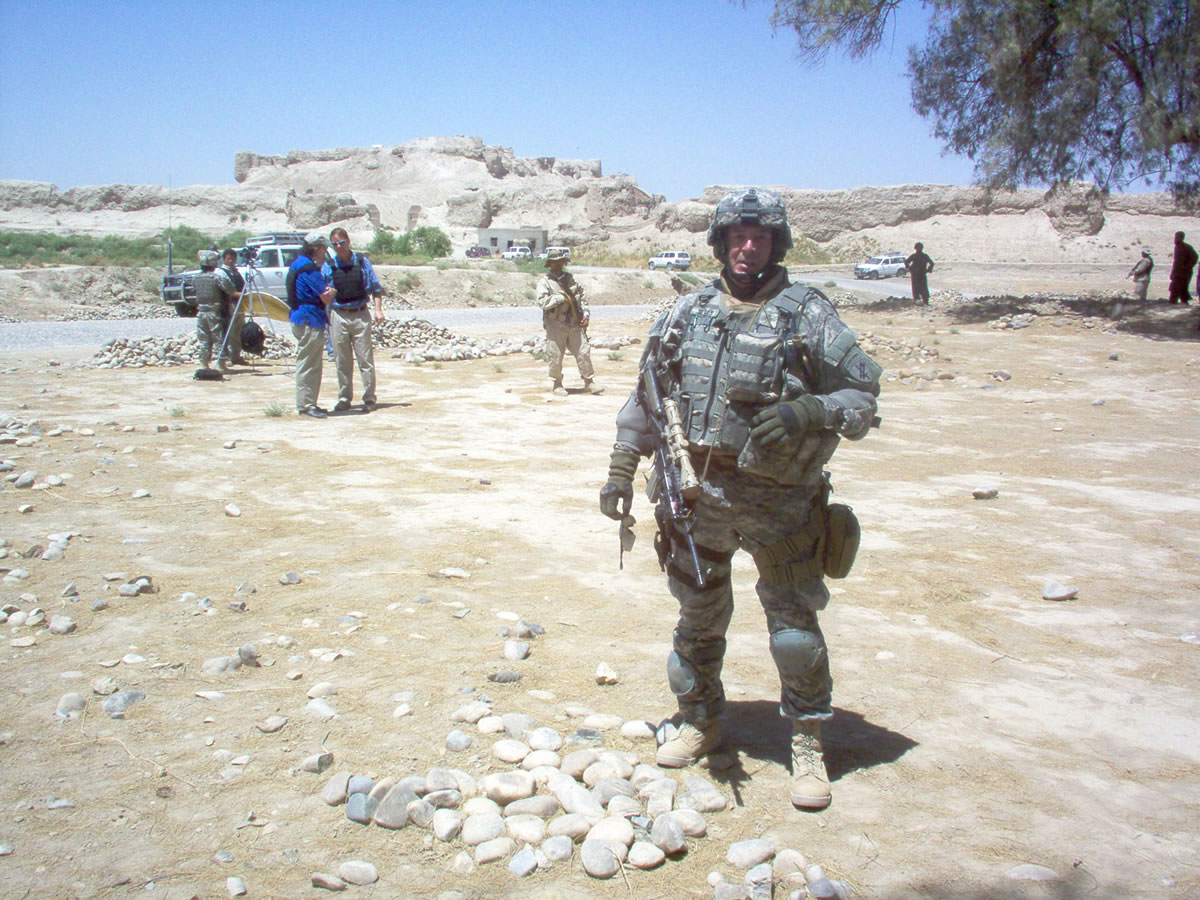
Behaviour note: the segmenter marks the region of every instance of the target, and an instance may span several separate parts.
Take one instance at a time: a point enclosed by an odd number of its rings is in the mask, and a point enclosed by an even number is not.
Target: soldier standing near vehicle
[[[237,293],[234,285],[225,272],[217,268],[219,257],[214,250],[202,250],[197,253],[202,272],[191,279],[196,295],[197,319],[197,339],[199,343],[199,355],[202,368],[210,368],[214,344],[220,350],[223,337],[221,311],[228,299]],[[223,357],[219,362],[223,368],[226,362]]]
[[[842,436],[857,441],[874,425],[881,368],[864,353],[827,298],[819,290],[791,283],[781,261],[793,243],[783,200],[771,191],[751,189],[728,193],[717,206],[706,239],[723,268],[717,281],[683,297],[651,327],[638,388],[619,414],[608,479],[600,493],[601,512],[622,521],[632,503],[632,483],[641,455],[655,453],[656,549],[680,613],[667,663],[667,682],[677,698],[682,724],[676,736],[658,748],[657,764],[681,768],[712,752],[722,741],[718,719],[725,702],[721,673],[733,603],[730,560],[738,548],[750,553],[760,574],[756,589],[767,619],[770,650],[781,680],[781,715],[792,720],[792,804],[801,809],[823,809],[832,800],[820,740],[821,722],[832,716],[830,663],[817,615],[830,600],[823,576],[845,577],[857,546],[857,523],[846,506],[828,504],[829,480],[823,470]],[[664,410],[668,434],[677,430],[682,465],[665,463],[659,409]],[[681,484],[685,510],[665,490]]]
[[[557,249],[548,251],[545,265],[550,271],[539,279],[537,290],[537,301],[543,312],[543,325],[546,332],[546,350],[549,360],[549,374],[552,380],[552,393],[565,396],[567,392],[562,383],[564,354],[569,351],[574,357],[586,391],[593,394],[600,394],[603,390],[594,383],[594,372],[586,330],[590,317],[582,286],[564,269],[568,251]]]
[[[1169,304],[1180,303],[1187,306],[1190,301],[1189,285],[1193,271],[1197,262],[1197,253],[1193,247],[1184,240],[1186,234],[1182,231],[1177,231],[1174,237],[1174,252],[1172,266],[1169,278]]]
[[[912,298],[928,305],[930,301],[930,294],[927,281],[927,274],[934,270],[934,262],[923,250],[923,243],[917,242],[914,246],[914,253],[907,258],[905,264],[911,276],[911,286]]]
[[[328,323],[326,308],[336,297],[336,289],[327,285],[321,268],[326,256],[326,238],[319,233],[313,231],[306,236],[299,256],[292,262],[287,275],[287,301],[291,311],[289,318],[297,345],[297,353],[295,377],[297,414],[324,420],[329,413],[317,405],[322,375],[322,354]]]
[[[242,313],[240,300],[245,284],[244,278],[236,268],[237,251],[231,248],[223,251],[221,269],[229,278],[235,288],[235,294],[222,305],[222,327],[227,336],[224,357],[235,365],[247,365],[246,360],[242,357],[241,330],[245,323],[245,317]]]
[[[1136,299],[1142,302],[1146,301],[1152,271],[1154,263],[1149,249],[1142,249],[1141,257],[1130,270],[1126,277],[1132,279],[1134,283],[1134,294]]]
[[[347,231],[339,226],[329,234],[335,254],[325,265],[326,280],[337,290],[337,298],[330,307],[330,340],[333,346],[339,390],[339,398],[334,408],[335,413],[350,410],[353,394],[353,382],[355,359],[361,375],[363,407],[367,413],[376,408],[376,376],[373,355],[372,316],[367,304],[374,300],[374,323],[381,324],[385,321],[382,303],[384,291],[367,257],[352,250]]]

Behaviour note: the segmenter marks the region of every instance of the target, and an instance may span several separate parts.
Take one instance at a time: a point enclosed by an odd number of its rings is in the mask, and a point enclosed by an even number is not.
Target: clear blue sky
[[[346,146],[391,145],[426,136],[472,135],[521,155],[602,159],[605,174],[628,173],[646,190],[674,201],[697,196],[710,183],[752,183],[831,189],[909,183],[969,184],[972,172],[969,160],[943,156],[926,123],[912,111],[904,69],[908,46],[923,35],[920,9],[907,12],[891,42],[866,63],[851,63],[836,56],[816,70],[799,64],[791,32],[772,33],[764,0],[636,3],[404,2],[311,3],[306,0],[185,3],[0,0],[0,177],[52,182],[63,189],[82,184],[231,184],[236,150],[272,154]]]

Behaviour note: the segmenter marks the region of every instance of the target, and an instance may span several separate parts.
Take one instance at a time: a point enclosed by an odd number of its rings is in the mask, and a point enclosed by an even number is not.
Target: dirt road
[[[13,472],[64,476],[61,486],[0,490],[0,535],[25,579],[0,581],[2,603],[74,619],[71,634],[13,625],[0,653],[3,782],[0,868],[7,896],[224,897],[227,877],[241,877],[253,897],[323,896],[309,878],[354,858],[375,863],[381,880],[354,896],[711,897],[710,871],[741,880],[724,855],[732,842],[767,835],[870,897],[1193,897],[1200,894],[1200,701],[1195,693],[1200,647],[1180,637],[1200,630],[1200,354],[1192,311],[1159,306],[1131,311],[1117,328],[1084,305],[1017,330],[988,327],[994,316],[973,306],[926,310],[887,301],[844,312],[887,371],[878,433],[840,448],[831,467],[838,498],[853,505],[865,530],[859,561],[823,616],[835,680],[835,719],[826,731],[834,804],[821,814],[800,814],[787,803],[786,723],[776,715],[778,687],[748,558],[736,558],[724,734],[736,766],[710,773],[731,802],[681,859],[601,883],[571,861],[520,880],[501,862],[453,872],[461,842],[438,842],[425,829],[360,827],[317,797],[332,771],[399,777],[451,766],[478,776],[507,767],[490,757],[491,737],[450,719],[462,704],[486,694],[498,713],[523,713],[567,736],[580,728],[579,707],[656,724],[674,708],[663,671],[675,614],[651,548],[651,510],[638,496],[639,542],[618,571],[616,527],[597,512],[616,412],[635,376],[637,351],[595,359],[605,395],[547,396],[544,364],[526,357],[416,367],[380,358],[380,410],[313,421],[291,415],[292,381],[281,363],[240,370],[224,385],[190,380],[191,370],[98,370],[48,363],[46,354],[3,353],[0,412],[40,430],[39,440],[0,447]],[[545,626],[526,661],[502,658],[507,612]],[[253,643],[263,666],[210,677],[201,664]],[[122,719],[109,718],[92,686],[146,694]],[[13,557],[59,532],[73,533],[62,560]],[[306,692],[323,680],[336,685],[331,721],[312,715]],[[59,697],[74,690],[88,699],[81,718],[56,718]],[[653,760],[653,746],[605,731],[604,743]],[[1009,874],[1030,863],[1054,871],[1057,881],[1015,881]],[[301,771],[302,761],[324,749],[336,759],[325,775]],[[474,736],[469,751],[447,751],[444,738],[456,726]],[[148,576],[158,592],[120,597],[119,584]],[[1067,603],[1041,599],[1050,581],[1079,588]],[[617,685],[596,684],[599,663],[617,671]],[[327,366],[321,400],[332,406],[336,381]],[[518,683],[488,682],[500,669],[520,672]],[[275,714],[288,723],[272,734],[256,727]],[[646,323],[627,322],[613,333],[644,332]]]

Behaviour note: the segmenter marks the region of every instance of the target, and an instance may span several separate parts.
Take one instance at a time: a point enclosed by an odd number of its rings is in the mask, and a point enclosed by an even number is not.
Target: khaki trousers
[[[320,388],[325,337],[325,329],[293,324],[292,331],[297,343],[296,372],[295,372],[297,412],[301,413],[316,406]]]
[[[356,310],[343,310],[330,307],[330,336],[334,351],[340,402],[350,403],[353,398],[354,365],[356,360],[362,379],[362,399],[364,403],[376,403],[376,380],[371,329],[371,315],[368,307]]]
[[[585,331],[581,328],[555,322],[544,322],[546,334],[546,351],[549,363],[549,375],[554,383],[561,383],[564,357],[568,351],[574,356],[581,376],[586,381],[591,381],[595,374],[590,355],[590,348]]]

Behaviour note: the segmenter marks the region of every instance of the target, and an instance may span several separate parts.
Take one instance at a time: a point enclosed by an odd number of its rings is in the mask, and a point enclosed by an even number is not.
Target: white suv
[[[872,257],[865,262],[855,266],[854,273],[856,279],[876,279],[890,277],[902,274],[907,271],[906,257],[894,251],[883,255]]]
[[[648,263],[650,269],[666,268],[670,271],[681,270],[685,271],[689,269],[691,264],[690,254],[685,251],[664,251],[651,258]]]
[[[529,247],[513,247],[503,252],[502,258],[506,260],[527,260],[532,258],[532,253]]]
[[[246,246],[239,250],[236,265],[239,272],[249,280],[250,260],[254,261],[254,281],[251,287],[255,290],[270,294],[281,300],[286,300],[286,276],[291,264],[301,252],[305,235],[299,232],[271,232],[247,239]],[[181,273],[164,275],[161,282],[160,295],[163,302],[174,307],[178,315],[192,317],[197,314],[191,282],[199,270],[195,269]]]

